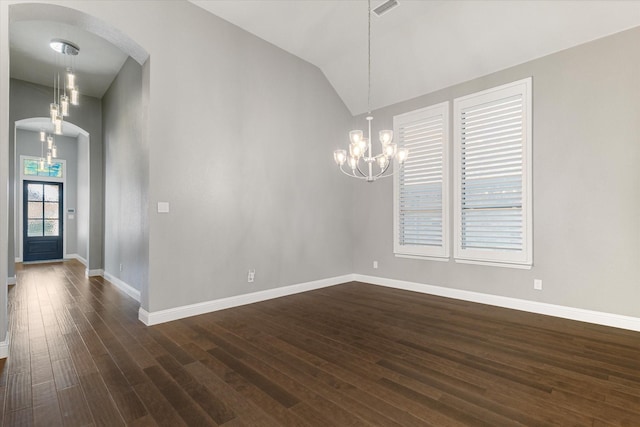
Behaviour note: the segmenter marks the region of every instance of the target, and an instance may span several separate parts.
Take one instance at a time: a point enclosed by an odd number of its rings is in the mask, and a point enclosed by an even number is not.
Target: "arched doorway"
[[[15,150],[14,123],[20,120],[41,116],[43,111],[15,113],[12,101],[20,97],[15,96],[10,85],[9,64],[9,43],[0,43],[0,110],[9,114],[0,114],[0,129],[9,133],[0,139],[0,240],[2,244],[0,248],[0,357],[6,356],[6,341],[3,341],[7,328],[7,279],[14,277],[13,263],[16,259],[14,234],[16,230],[15,204]],[[108,41],[124,52],[129,57],[141,65],[146,63],[149,56],[145,49],[116,28],[101,20],[75,9],[48,3],[23,3],[2,1],[0,5],[0,40],[9,41],[10,28],[20,22],[27,21],[50,21],[80,28]],[[91,136],[91,150],[88,150],[88,138],[86,143],[88,154],[88,171],[91,189],[88,193],[89,217],[89,235],[87,239],[87,273],[92,274],[101,274],[103,264],[103,244],[104,196],[102,192],[103,184],[102,130],[99,125],[93,128],[81,123],[83,130]],[[144,82],[143,93],[148,97],[148,82]],[[12,103],[11,108],[9,102],[10,87]],[[79,230],[88,228],[80,225]]]
[[[89,211],[90,189],[89,171],[90,149],[90,134],[85,130],[72,123],[65,122],[63,135],[58,137],[59,155],[55,162],[60,166],[55,175],[49,174],[35,173],[28,166],[42,154],[37,139],[39,130],[47,128],[50,122],[50,118],[38,117],[16,121],[14,136],[14,172],[15,192],[14,197],[15,247],[16,261],[27,261],[25,254],[29,253],[24,237],[29,235],[27,226],[24,219],[27,212],[25,212],[24,181],[60,183],[64,189],[60,203],[62,214],[59,220],[61,232],[58,237],[62,240],[61,257],[65,259],[74,258],[79,260],[87,267],[91,256],[89,251],[90,223]],[[38,259],[56,259],[46,252]]]

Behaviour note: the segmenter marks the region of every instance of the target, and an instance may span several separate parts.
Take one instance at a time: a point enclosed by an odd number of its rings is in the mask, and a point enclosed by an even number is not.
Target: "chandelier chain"
[[[397,168],[401,169],[409,154],[409,150],[405,147],[398,148],[397,144],[393,142],[393,130],[379,130],[379,137],[382,150],[380,154],[374,155],[372,148],[372,139],[371,92],[371,66],[372,62],[371,53],[371,0],[368,0],[368,16],[367,51],[368,56],[367,71],[367,103],[368,115],[366,116],[368,132],[365,138],[363,130],[353,130],[349,132],[349,150],[339,149],[334,151],[334,160],[342,173],[351,177],[372,182],[382,178],[393,176],[396,172],[387,173],[393,161],[397,161]],[[350,172],[344,168],[345,164],[349,168]],[[377,169],[374,173],[374,165]]]
[[[368,95],[367,106],[369,114],[371,111],[371,0],[368,0]]]

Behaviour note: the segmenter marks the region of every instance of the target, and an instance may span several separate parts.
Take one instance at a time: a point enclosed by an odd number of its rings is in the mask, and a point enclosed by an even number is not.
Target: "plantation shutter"
[[[456,172],[458,178],[456,208],[457,256],[474,259],[509,262],[528,261],[528,197],[526,169],[530,135],[528,115],[530,108],[525,84],[521,84],[493,90],[457,100],[455,105],[456,121],[456,154],[458,165]]]
[[[394,117],[394,127],[398,146],[409,148],[409,158],[396,174],[395,191],[395,253],[401,255],[448,257],[448,213],[447,179],[448,175],[447,137],[448,123],[448,102]]]

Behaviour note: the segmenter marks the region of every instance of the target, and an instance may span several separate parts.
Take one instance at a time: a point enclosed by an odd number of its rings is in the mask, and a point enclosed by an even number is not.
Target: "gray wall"
[[[76,219],[77,231],[77,248],[76,252],[86,263],[88,256],[89,234],[90,226],[89,222],[90,204],[89,157],[89,148],[90,138],[82,134],[77,137],[77,154],[79,160],[77,170],[77,187],[76,191],[77,197]]]
[[[632,316],[640,316],[640,118],[640,49],[640,27],[484,77],[376,111],[374,124],[391,126],[393,116],[533,75],[533,148],[534,266],[530,271],[496,267],[396,258],[393,254],[393,194],[391,181],[361,186],[354,194],[358,229],[355,235],[354,262],[357,273],[460,289]],[[543,279],[543,291],[533,291],[533,278]],[[372,260],[379,260],[379,270],[372,269]]]
[[[9,272],[9,266],[13,266],[13,239],[9,240],[9,170],[12,164],[9,147],[9,135],[11,126],[9,126],[9,97],[10,93],[9,72],[9,7],[8,2],[0,2],[0,341],[8,345],[5,341],[7,334],[7,289],[7,279],[15,275],[14,268]]]
[[[66,160],[65,183],[63,189],[65,205],[63,207],[65,214],[63,222],[65,233],[65,241],[66,251],[63,255],[76,254],[77,250],[77,222],[74,214],[72,219],[65,213],[70,209],[76,209],[77,203],[77,197],[78,144],[77,139],[63,136],[56,136],[55,138],[57,149],[57,160]],[[40,157],[42,148],[39,138],[39,132],[17,129],[16,134],[16,144],[15,169],[17,173],[16,178],[17,186],[15,191],[21,191],[20,181],[19,183],[21,166],[20,159],[20,155]],[[16,257],[21,257],[19,245],[19,236],[22,231],[18,229],[19,219],[16,217],[15,238],[15,251]],[[16,203],[20,200],[16,197]]]
[[[102,147],[101,106],[100,100],[92,97],[80,96],[80,107],[72,107],[71,114],[66,121],[75,124],[90,134],[90,216],[90,232],[89,269],[102,269],[102,238],[103,232],[102,223],[103,201]],[[10,111],[9,142],[14,140],[14,132],[13,125],[17,120],[36,117],[47,117],[50,100],[51,88],[14,79],[10,79]],[[9,171],[9,234],[8,273],[10,277],[14,275],[14,261],[15,257],[14,248],[14,166],[12,161]],[[12,142],[9,146],[9,158],[13,159],[15,154]]]
[[[119,279],[138,290],[147,285],[148,264],[148,147],[142,139],[142,67],[130,57],[125,63],[103,98],[103,136],[105,167],[105,213],[104,264],[105,272]]]
[[[136,1],[116,2],[58,1],[54,2],[87,13],[129,36],[151,54],[143,73],[143,138],[149,140],[149,289],[142,289],[142,308],[152,311],[351,273],[353,269],[350,235],[352,183],[336,171],[331,152],[345,142],[351,116],[319,69],[184,1],[160,2]],[[158,201],[171,202],[170,214],[157,214],[155,208]],[[247,269],[256,268],[256,282],[247,284]],[[80,24],[92,21],[92,29],[98,28],[98,20],[76,20]]]
[[[125,29],[129,35],[139,34],[143,45],[150,53],[149,147],[150,151],[150,251],[149,310],[153,311],[350,273],[353,269],[349,229],[351,184],[335,170],[331,155],[336,143],[345,140],[351,115],[319,69],[188,3],[180,2],[134,2],[132,13],[138,14],[137,28]],[[170,214],[156,214],[155,207],[158,201],[168,201],[172,205]],[[256,282],[247,284],[247,270],[256,268]],[[181,43],[175,43],[175,34],[180,34]],[[150,14],[156,18],[151,21],[143,17]]]

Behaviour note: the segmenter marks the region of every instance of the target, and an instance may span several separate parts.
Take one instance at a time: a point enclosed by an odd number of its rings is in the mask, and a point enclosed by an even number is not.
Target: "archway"
[[[90,149],[90,135],[87,131],[72,123],[67,121],[64,125],[62,137],[75,142],[75,155],[61,156],[66,166],[62,179],[65,189],[64,195],[63,238],[64,244],[63,255],[65,259],[74,258],[79,260],[88,268],[91,255],[89,250],[90,226],[89,208],[90,190],[89,171]],[[19,145],[22,135],[20,131],[31,132],[35,135],[42,129],[46,129],[50,124],[50,118],[46,117],[35,117],[15,121],[14,142],[14,179],[16,189],[22,188],[22,182],[26,177],[24,176],[23,159],[31,155],[38,155],[37,149],[30,152],[20,149]],[[16,261],[22,261],[23,245],[23,204],[22,191],[16,190],[14,194],[14,244]]]
[[[0,130],[9,134],[0,138],[0,202],[0,287],[0,357],[6,357],[8,343],[4,340],[7,329],[7,280],[9,276],[9,267],[16,260],[13,251],[13,233],[15,229],[13,188],[9,186],[12,174],[10,169],[14,156],[15,141],[12,134],[15,130],[14,122],[22,119],[33,118],[39,114],[29,114],[14,118],[10,118],[9,93],[10,89],[9,60],[9,31],[12,24],[21,21],[34,20],[53,21],[75,26],[105,39],[120,49],[138,63],[145,66],[148,74],[148,61],[149,55],[146,50],[128,36],[106,22],[73,8],[47,3],[24,3],[16,1],[1,1],[0,6],[0,52],[0,110],[6,114],[0,114]],[[89,255],[88,266],[89,271],[101,272],[102,260],[102,228],[97,231],[92,228],[88,251]],[[96,144],[96,149],[92,149],[89,154],[89,161],[92,181],[97,189],[102,187],[102,145]],[[102,227],[104,209],[103,204],[103,195],[101,191],[90,191],[90,224]],[[101,138],[100,131],[85,129],[91,136],[92,144]],[[149,89],[148,80],[143,82],[143,94],[148,100]],[[144,284],[142,305],[146,305],[148,290]],[[146,132],[142,137],[143,142],[147,137]],[[8,194],[7,189],[11,189],[12,195]]]

